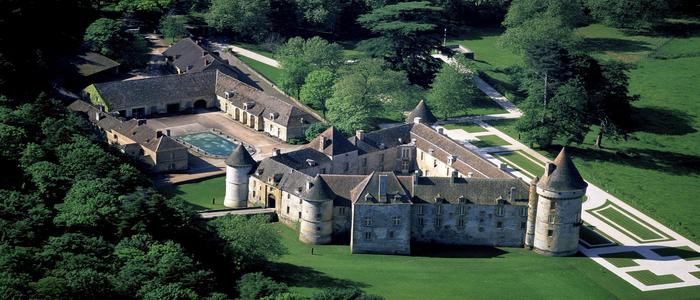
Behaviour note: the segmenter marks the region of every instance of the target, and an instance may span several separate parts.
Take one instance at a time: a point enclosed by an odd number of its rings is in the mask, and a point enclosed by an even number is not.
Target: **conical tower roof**
[[[583,179],[579,172],[571,160],[570,156],[568,155],[566,147],[563,147],[553,163],[555,166],[553,171],[548,176],[546,170],[543,177],[539,182],[538,186],[543,189],[551,191],[565,191],[578,190],[586,188],[587,184]]]
[[[225,161],[228,166],[235,167],[246,167],[255,166],[256,162],[242,144],[239,144],[233,152],[229,156]]]
[[[323,178],[319,175],[317,175],[312,182],[310,189],[306,190],[302,196],[302,198],[312,201],[324,201],[333,200],[336,196],[334,192],[330,188]]]
[[[415,108],[408,115],[406,119],[406,123],[413,123],[416,117],[421,117],[421,123],[431,124],[436,122],[437,120],[425,102],[422,99]]]

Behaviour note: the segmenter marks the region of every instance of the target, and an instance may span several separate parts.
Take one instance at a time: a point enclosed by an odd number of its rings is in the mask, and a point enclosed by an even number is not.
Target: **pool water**
[[[210,154],[220,156],[228,156],[234,150],[237,145],[229,140],[213,133],[209,132],[200,132],[202,133],[188,134],[175,137],[179,140],[186,142],[195,146],[205,151]]]

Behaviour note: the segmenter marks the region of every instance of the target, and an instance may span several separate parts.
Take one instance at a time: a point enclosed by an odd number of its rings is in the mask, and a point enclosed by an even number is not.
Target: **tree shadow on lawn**
[[[685,111],[654,106],[650,107],[633,108],[633,121],[634,131],[665,135],[682,135],[697,132],[693,125],[693,116]]]
[[[487,246],[465,246],[449,245],[415,243],[411,245],[411,256],[423,257],[452,258],[493,258],[501,256],[508,253],[508,252],[495,247]]]
[[[625,148],[616,151],[603,149],[581,148],[574,146],[566,146],[571,156],[577,157],[589,162],[598,161],[611,162],[616,164],[632,166],[638,168],[653,170],[675,175],[696,175],[700,174],[700,157],[692,155],[647,149],[629,148]],[[553,146],[546,149],[550,157],[554,157],[560,152],[561,146]]]
[[[304,266],[300,266],[292,264],[279,262],[270,262],[265,268],[264,272],[279,281],[285,283],[290,286],[310,288],[318,288],[322,289],[327,288],[366,288],[371,286],[367,284],[360,282],[344,279],[334,278],[312,268]]]
[[[643,42],[612,38],[585,38],[580,48],[585,52],[603,52],[607,51],[620,52],[634,52],[649,51],[653,50],[649,43]]]

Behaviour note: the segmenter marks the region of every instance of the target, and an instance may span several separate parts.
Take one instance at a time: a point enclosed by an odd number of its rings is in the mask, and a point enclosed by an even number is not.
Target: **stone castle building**
[[[260,206],[274,208],[280,221],[299,230],[299,240],[313,244],[325,244],[334,239],[349,239],[352,253],[411,254],[411,242],[460,245],[524,246],[546,255],[570,255],[577,251],[582,197],[585,193],[586,185],[564,149],[552,164],[548,164],[542,179],[527,183],[513,176],[471,151],[429,126],[435,119],[426,104],[422,102],[410,114],[407,124],[371,132],[357,131],[355,136],[347,138],[332,127],[322,133],[304,148],[286,153],[277,152],[271,157],[255,162],[241,145],[227,158],[226,205],[232,207]]]

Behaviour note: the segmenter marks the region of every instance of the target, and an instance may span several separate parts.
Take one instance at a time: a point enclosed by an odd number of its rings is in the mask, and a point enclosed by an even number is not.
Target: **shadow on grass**
[[[641,108],[633,108],[634,130],[643,132],[666,135],[682,135],[696,132],[697,130],[693,126],[693,116],[686,112],[681,110],[658,107],[643,107]]]
[[[279,281],[285,283],[290,286],[310,288],[318,288],[322,289],[327,288],[368,288],[370,285],[363,283],[345,279],[340,279],[331,277],[321,272],[309,267],[295,265],[287,263],[277,262],[270,262],[265,268],[264,274],[265,273]]]
[[[580,158],[586,161],[600,161],[609,162],[622,165],[627,165],[639,168],[659,171],[675,175],[695,175],[700,174],[700,157],[692,155],[647,149],[627,148],[617,151],[607,150],[603,149],[599,150],[590,148],[579,148],[575,146],[566,146],[572,156]],[[553,146],[546,149],[550,157],[556,157],[561,148],[560,146]]]
[[[633,52],[648,51],[653,50],[650,46],[650,44],[645,42],[628,40],[623,39],[609,38],[585,38],[582,44],[582,50],[586,52],[591,51],[602,52],[606,51],[619,52]]]
[[[411,256],[426,257],[451,258],[491,258],[500,256],[509,253],[496,247],[484,246],[463,246],[449,245],[431,244],[415,243],[411,245]]]

